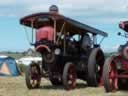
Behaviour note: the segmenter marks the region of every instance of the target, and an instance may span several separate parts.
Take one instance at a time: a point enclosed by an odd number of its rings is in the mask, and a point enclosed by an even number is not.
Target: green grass
[[[52,86],[50,82],[48,81],[50,80],[42,79],[41,88],[32,90],[28,90],[26,87],[25,82],[25,78],[20,76],[21,77],[13,77],[15,78],[9,77],[0,77],[0,96],[128,96],[128,92],[126,91],[118,91],[114,93],[105,93],[104,88],[102,87],[95,88],[87,87],[86,83],[83,81],[78,80],[77,84],[77,88],[73,90],[69,91],[64,90],[63,87],[64,86]]]

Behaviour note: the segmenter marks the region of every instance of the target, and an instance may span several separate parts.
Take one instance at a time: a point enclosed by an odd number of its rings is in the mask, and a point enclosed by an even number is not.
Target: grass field
[[[44,79],[42,79],[41,88],[32,90],[28,90],[26,87],[24,77],[22,76],[23,77],[19,76],[21,77],[13,77],[15,78],[9,77],[0,77],[0,96],[128,96],[128,92],[126,91],[120,91],[113,93],[105,93],[104,89],[102,88],[104,87],[95,88],[87,87],[86,83],[82,81],[79,80],[77,83],[77,88],[73,90],[69,91],[65,91],[62,86],[52,86],[50,82],[48,80]]]

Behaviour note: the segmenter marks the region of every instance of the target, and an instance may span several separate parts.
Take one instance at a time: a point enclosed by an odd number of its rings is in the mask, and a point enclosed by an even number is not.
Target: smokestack
[[[58,7],[55,5],[51,5],[49,9],[49,12],[54,13],[58,13],[59,11]]]

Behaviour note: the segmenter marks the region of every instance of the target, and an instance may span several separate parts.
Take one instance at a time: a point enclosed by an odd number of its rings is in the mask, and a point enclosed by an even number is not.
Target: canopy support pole
[[[56,42],[56,20],[54,18],[54,45]]]
[[[93,47],[96,43],[97,45],[97,39],[95,34],[93,34]]]
[[[31,41],[32,45],[34,41],[33,39],[34,29],[33,23],[34,25],[34,19],[31,19],[31,23],[32,31],[32,43]]]
[[[66,34],[66,31],[64,29],[64,57],[66,54],[66,36],[65,38]]]
[[[57,39],[57,43],[56,41],[57,45],[61,37],[63,30],[65,26],[65,22],[64,22],[61,28],[60,33]]]
[[[99,44],[101,44],[105,37],[103,37],[100,42]]]
[[[30,40],[29,39],[29,35],[25,26],[22,27],[24,28],[26,37],[29,44],[31,44]]]

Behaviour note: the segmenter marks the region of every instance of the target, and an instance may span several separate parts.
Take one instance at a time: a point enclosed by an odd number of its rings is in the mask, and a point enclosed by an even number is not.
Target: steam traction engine
[[[34,45],[36,51],[40,53],[43,59],[40,67],[38,63],[33,62],[33,63],[29,65],[28,69],[26,71],[26,84],[29,90],[30,89],[39,88],[40,86],[41,78],[43,77],[47,78],[51,81],[52,85],[63,85],[66,90],[74,89],[76,86],[76,82],[77,78],[84,80],[87,82],[88,86],[96,87],[100,85],[101,84],[101,80],[102,72],[104,61],[104,54],[101,48],[100,49],[100,44],[97,43],[97,35],[104,37],[107,37],[107,33],[87,25],[79,22],[63,15],[59,14],[57,6],[53,5],[52,7],[51,5],[49,12],[34,13],[34,14],[26,16],[20,19],[20,24],[24,25],[24,26],[32,28],[32,40],[33,42],[30,44]],[[49,41],[48,39],[42,39],[43,33],[39,34],[37,33],[41,33],[33,30],[38,30],[43,27],[44,28],[45,27],[46,29],[46,25],[52,27],[53,27],[54,31],[53,40]],[[36,38],[34,42],[33,38]]]
[[[118,54],[116,55],[114,55],[108,58],[105,62],[103,69],[103,73],[104,87],[106,91],[107,92],[111,92],[115,91],[119,89],[128,89],[128,84],[127,86],[128,82],[128,43],[127,41],[124,45],[120,45],[119,49],[118,50]],[[125,33],[123,35],[120,33],[117,34],[126,38],[128,38],[128,21],[123,21],[125,22],[121,22],[119,25],[119,27],[125,31]]]

